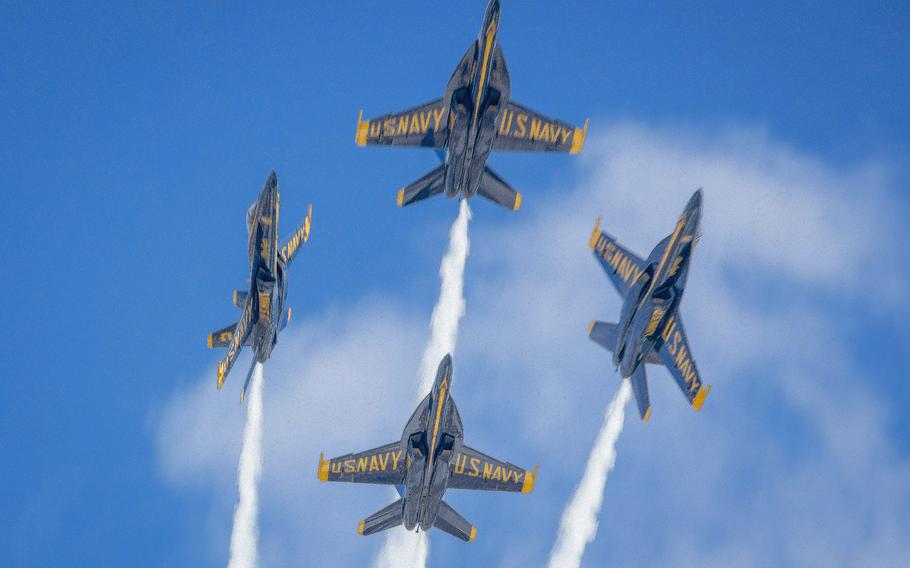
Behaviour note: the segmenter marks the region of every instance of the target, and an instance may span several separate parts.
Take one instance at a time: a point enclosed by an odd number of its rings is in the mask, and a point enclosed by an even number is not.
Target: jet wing
[[[669,319],[661,334],[662,343],[658,349],[658,353],[661,359],[694,409],[699,412],[710,389],[710,385],[704,385],[690,350],[686,334],[679,313]]]
[[[225,357],[218,365],[218,369],[217,388],[220,389],[227,375],[230,371],[236,360],[244,344],[246,344],[252,329],[252,298],[248,296],[240,318],[235,327],[230,341],[227,345],[227,353]]]
[[[405,457],[402,451],[400,442],[396,441],[364,452],[349,454],[325,461],[321,453],[317,473],[319,481],[327,481],[395,485],[400,485],[404,483],[406,472]]]
[[[400,112],[387,114],[371,119],[363,120],[361,111],[358,121],[355,137],[355,141],[358,146],[373,145],[438,148],[444,147],[447,139],[449,114],[441,98]]]
[[[289,263],[295,256],[300,246],[308,241],[311,225],[312,209],[312,205],[309,205],[308,212],[303,224],[296,230],[294,234],[282,248],[279,253],[285,263]]]
[[[644,269],[645,264],[643,260],[617,243],[613,237],[600,229],[599,220],[591,237],[589,244],[593,252],[621,296],[625,297],[629,289]]]
[[[493,143],[493,148],[499,150],[546,152],[567,152],[574,154],[580,152],[583,147],[586,135],[588,122],[581,129],[563,121],[550,118],[510,100],[497,119],[497,135]]]
[[[527,493],[532,490],[536,482],[537,470],[527,471],[513,464],[500,461],[464,445],[459,452],[454,455],[450,463],[450,476],[447,488]]]

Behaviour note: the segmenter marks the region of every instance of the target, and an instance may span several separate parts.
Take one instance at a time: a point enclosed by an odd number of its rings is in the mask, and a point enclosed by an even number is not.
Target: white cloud
[[[529,497],[458,492],[451,504],[479,527],[478,540],[469,546],[434,533],[432,565],[461,565],[470,561],[505,565],[544,564],[563,508],[579,478],[605,405],[618,384],[607,353],[584,337],[589,319],[616,320],[620,301],[586,246],[596,216],[602,212],[604,228],[643,256],[668,232],[691,192],[704,186],[703,238],[694,260],[682,309],[695,356],[705,381],[715,385],[701,414],[693,414],[664,370],[649,371],[654,416],[647,425],[630,421],[618,445],[619,460],[607,486],[599,535],[586,553],[585,564],[652,565],[898,565],[910,555],[908,463],[887,436],[887,417],[897,409],[877,390],[841,312],[858,307],[871,314],[903,313],[906,275],[888,261],[896,229],[887,203],[894,193],[886,168],[874,163],[852,168],[825,164],[752,131],[704,132],[649,129],[626,123],[592,138],[583,155],[579,187],[554,187],[546,198],[540,188],[521,188],[528,197],[518,220],[499,227],[475,223],[465,294],[471,309],[463,323],[455,365],[457,397],[469,445],[521,465],[541,464],[537,488]],[[269,368],[262,492],[262,559],[265,566],[367,562],[382,541],[356,537],[356,521],[384,505],[389,494],[377,488],[316,483],[315,468],[320,448],[335,453],[367,448],[396,439],[411,409],[420,351],[425,341],[429,309],[402,308],[398,298],[364,301],[306,319],[283,335]],[[242,416],[233,393],[215,393],[211,372],[160,411],[159,456],[165,479],[190,489],[215,480],[215,509],[229,508]]]

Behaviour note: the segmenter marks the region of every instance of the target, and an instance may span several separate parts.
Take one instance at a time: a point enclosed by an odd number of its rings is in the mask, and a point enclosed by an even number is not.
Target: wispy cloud
[[[695,256],[682,309],[695,357],[712,391],[701,414],[693,414],[665,371],[651,372],[652,419],[646,424],[630,420],[617,446],[619,459],[606,488],[598,538],[584,553],[588,563],[667,565],[900,565],[910,554],[910,467],[889,429],[897,409],[886,390],[898,377],[882,377],[865,355],[872,333],[889,332],[868,322],[905,313],[906,269],[890,261],[899,231],[889,203],[898,194],[887,168],[876,162],[850,167],[823,162],[753,131],[703,132],[620,124],[599,135],[592,131],[576,181],[551,188],[522,187],[527,206],[506,226],[474,225],[470,274],[464,291],[471,308],[462,325],[458,347],[459,404],[468,443],[514,462],[541,465],[537,489],[527,497],[458,493],[454,506],[479,526],[481,536],[471,545],[434,538],[433,565],[543,565],[563,508],[580,478],[608,398],[619,384],[606,353],[584,337],[590,319],[615,319],[620,301],[586,248],[595,217],[602,213],[604,228],[643,255],[667,233],[692,190],[704,186],[703,238]],[[262,565],[368,563],[383,541],[356,537],[356,521],[383,506],[388,494],[363,487],[317,484],[314,473],[319,450],[354,451],[394,441],[414,404],[414,362],[420,360],[429,308],[410,305],[408,298],[370,298],[301,318],[285,331],[270,363],[261,490]],[[175,396],[159,414],[158,449],[164,478],[184,488],[216,482],[212,500],[217,511],[231,508],[230,484],[239,451],[241,420],[235,397],[216,394],[209,373]],[[213,538],[227,538],[229,515]]]

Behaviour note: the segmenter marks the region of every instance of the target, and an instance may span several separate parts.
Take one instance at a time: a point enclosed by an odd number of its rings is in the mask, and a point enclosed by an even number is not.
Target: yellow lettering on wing
[[[398,463],[400,459],[402,451],[400,449],[396,452],[391,452],[392,464],[393,470],[397,471],[398,467]]]
[[[668,320],[665,326],[662,335],[663,342],[667,342],[671,336],[673,329],[675,326],[675,317],[671,316]]]
[[[459,474],[464,474],[466,461],[468,457],[463,454],[458,454],[455,456],[454,469],[454,473]]]
[[[480,473],[479,466],[480,462],[479,458],[475,457],[470,457],[470,463],[472,471],[468,475],[473,477],[477,477]]]
[[[440,123],[441,118],[445,111],[445,107],[441,107],[438,109],[433,111],[434,127],[434,131],[438,131]]]
[[[410,126],[408,134],[420,134],[420,121],[419,117],[415,112],[410,118]]]
[[[397,135],[406,135],[407,133],[409,118],[407,115],[398,117],[398,124]]]
[[[485,462],[483,465],[483,469],[482,478],[485,479],[489,479],[492,475],[492,464]]]
[[[379,456],[379,464],[382,471],[386,471],[388,465],[391,452],[386,452]]]
[[[374,454],[370,459],[369,466],[369,472],[378,471],[379,471],[379,466],[377,458],[378,457]]]
[[[491,477],[491,480],[502,480],[502,467],[497,465],[495,468]]]
[[[516,120],[516,125],[515,138],[524,138],[527,133],[527,126],[528,116],[524,114],[519,114]]]
[[[394,136],[396,131],[396,117],[392,116],[383,121],[383,136],[388,137]]]
[[[366,472],[367,470],[367,459],[365,456],[358,458],[356,472]]]
[[[541,123],[539,119],[532,117],[531,119],[530,136],[529,136],[532,140],[536,140],[540,138]]]
[[[355,467],[355,460],[351,459],[348,459],[343,462],[344,469],[345,473],[354,473],[356,468]]]

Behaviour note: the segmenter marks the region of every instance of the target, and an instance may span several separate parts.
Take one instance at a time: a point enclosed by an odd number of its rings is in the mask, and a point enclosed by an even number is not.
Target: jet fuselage
[[[464,57],[454,71],[447,85],[444,98],[444,106],[449,109],[450,128],[445,151],[445,191],[450,198],[459,195],[470,197],[477,193],[486,162],[491,152],[495,134],[496,118],[509,99],[509,84],[508,73],[503,60],[499,63],[494,76],[494,63],[497,46],[497,35],[500,17],[499,0],[491,0],[486,10],[483,24],[478,37],[469,53],[473,52],[473,57]]]
[[[401,443],[405,453],[408,472],[402,492],[404,503],[403,524],[409,531],[417,527],[425,531],[432,527],[448,484],[451,456],[461,448],[463,437],[461,422],[451,398],[452,366],[451,357],[447,355],[439,367],[428,405],[417,410],[404,429]]]
[[[277,228],[280,206],[280,197],[277,186],[266,187],[248,214],[249,257],[251,271],[249,295],[252,302],[251,321],[251,334],[248,342],[253,351],[258,362],[263,363],[269,358],[277,340],[278,333],[286,324],[285,304],[287,292],[286,273],[286,264],[279,254],[277,236]]]
[[[679,219],[673,233],[656,246],[646,260],[644,269],[630,288],[624,300],[620,320],[617,326],[616,346],[613,352],[613,362],[623,378],[630,378],[637,369],[662,342],[661,332],[678,309],[685,287],[691,255],[699,230],[701,207],[701,190],[693,195]]]

